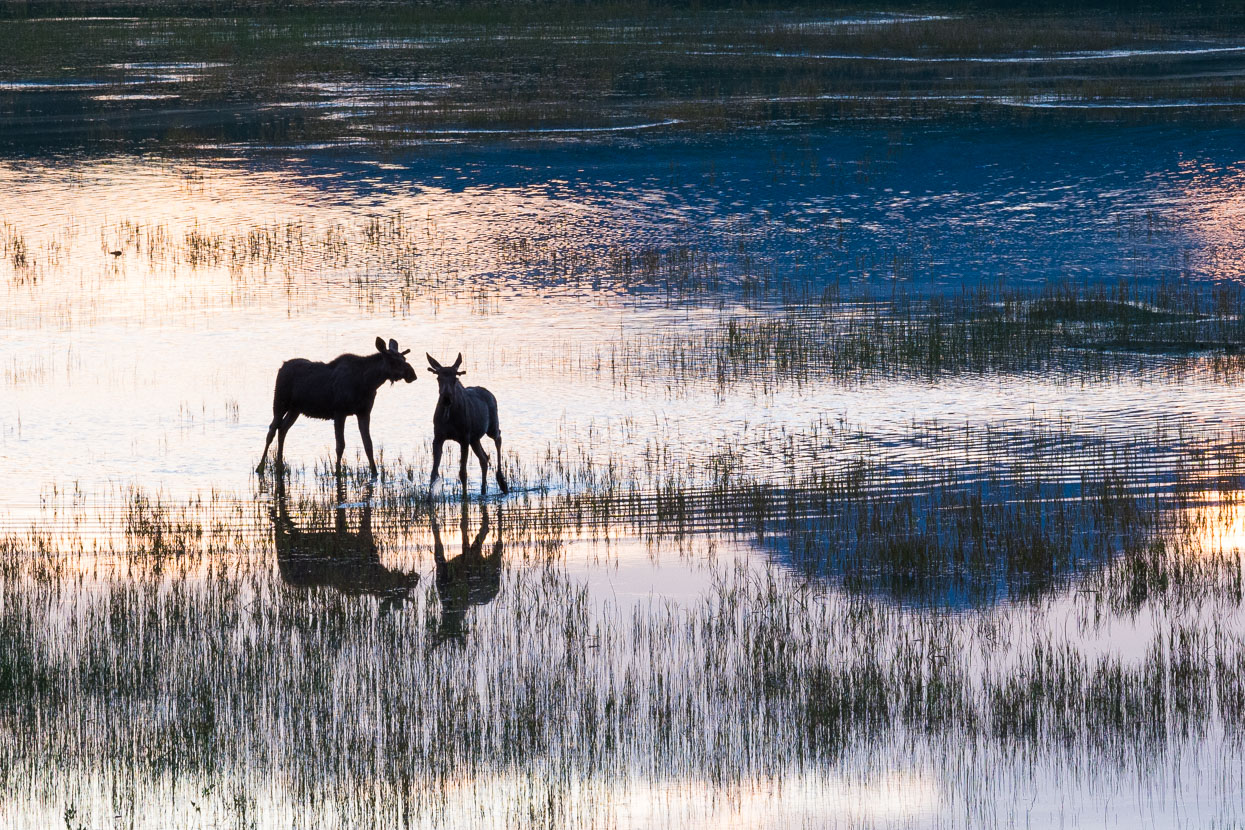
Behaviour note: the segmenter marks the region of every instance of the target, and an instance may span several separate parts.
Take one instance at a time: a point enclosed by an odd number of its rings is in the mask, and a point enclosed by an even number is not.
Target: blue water
[[[622,139],[422,148],[418,153],[388,160],[390,170],[356,162],[339,151],[310,153],[294,166],[314,173],[328,200],[383,207],[387,197],[431,187],[456,192],[503,188],[598,208],[624,226],[632,246],[689,245],[725,261],[726,283],[735,285],[749,271],[767,271],[779,280],[816,287],[831,285],[910,294],[955,292],[973,286],[1032,288],[1048,285],[1147,285],[1185,279],[1208,283],[1245,277],[1245,137],[1236,129],[1171,126],[984,127],[906,126],[886,131],[847,125],[841,128],[777,129],[713,138],[654,133]],[[570,229],[578,244],[591,248],[593,227]],[[539,273],[498,275],[504,280],[539,278]]]

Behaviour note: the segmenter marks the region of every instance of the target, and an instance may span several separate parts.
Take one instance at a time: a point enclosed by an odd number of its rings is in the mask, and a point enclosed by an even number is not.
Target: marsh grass
[[[829,379],[849,383],[866,383],[885,378],[939,379],[947,376],[1040,373],[1107,379],[1138,374],[1177,378],[1209,374],[1229,384],[1240,376],[1245,338],[1240,293],[1230,288],[1207,293],[1187,285],[1163,283],[1144,289],[1123,283],[1113,288],[1054,287],[1037,292],[986,289],[949,297],[880,300],[828,292],[819,298],[786,303],[775,311],[722,315],[715,325],[696,335],[677,334],[621,345],[609,354],[615,376],[625,379],[654,364],[691,383],[713,378],[720,387],[743,381],[766,383]]]
[[[1037,422],[1012,433],[921,427],[908,436],[920,460],[868,452],[836,463],[796,463],[787,474],[763,478],[733,453],[688,465],[656,447],[640,468],[579,453],[528,464],[525,493],[483,505],[440,502],[438,511],[466,510],[468,536],[488,509],[506,554],[498,596],[469,612],[465,637],[443,643],[423,495],[393,458],[375,485],[354,468],[340,490],[323,468],[289,470],[289,510],[300,527],[327,526],[343,508],[358,522],[359,498],[371,498],[377,545],[385,563],[424,570],[424,583],[402,608],[387,611],[375,598],[285,585],[274,567],[269,480],[252,495],[213,493],[187,502],[129,489],[110,536],[99,534],[98,512],[74,487],[56,488],[44,524],[0,539],[0,714],[11,727],[0,734],[6,813],[30,824],[65,814],[89,824],[117,814],[128,824],[235,822],[395,826],[617,825],[619,805],[645,796],[642,781],[707,788],[705,799],[685,802],[674,824],[721,821],[737,788],[807,786],[838,769],[866,775],[875,754],[917,744],[948,760],[933,770],[939,791],[970,802],[969,825],[992,824],[991,769],[1020,751],[1057,779],[1081,775],[1091,754],[1097,774],[1152,781],[1165,757],[1220,749],[1237,735],[1245,705],[1245,642],[1239,632],[1243,560],[1229,529],[1241,523],[1239,437],[1178,430],[1123,442]],[[639,537],[656,560],[680,559],[686,539],[750,549],[779,566],[700,562],[699,590],[687,601],[594,594],[578,572],[584,542],[598,539],[587,559],[607,571],[626,537]],[[529,486],[553,475],[581,482],[575,492]],[[794,437],[791,445],[825,444],[826,433]],[[814,820],[789,804],[776,814]],[[961,784],[964,763],[981,773]],[[148,794],[163,793],[158,817]]]
[[[408,314],[422,304],[470,298],[483,316],[506,299],[549,288],[593,298],[595,302],[722,311],[715,330],[702,337],[627,347],[666,350],[665,361],[696,363],[700,354],[713,356],[720,374],[747,360],[761,367],[830,363],[926,364],[936,372],[939,364],[1004,368],[1003,352],[1032,353],[1034,361],[1049,362],[1055,352],[1072,349],[1235,352],[1240,348],[1242,297],[1230,281],[1200,284],[1192,278],[1219,272],[1216,250],[1199,251],[1196,265],[1183,234],[1186,219],[1172,213],[1118,214],[1116,235],[1135,247],[1132,277],[1090,286],[1047,278],[1043,287],[1017,288],[981,282],[958,293],[899,291],[903,282],[936,267],[927,261],[929,244],[910,239],[880,251],[856,238],[858,231],[826,219],[796,262],[782,260],[754,222],[727,224],[711,241],[687,228],[665,231],[653,241],[636,241],[606,232],[588,238],[569,216],[488,232],[468,242],[451,218],[397,208],[355,217],[289,218],[260,223],[196,221],[179,226],[132,219],[108,222],[98,228],[99,249],[114,266],[104,284],[116,292],[144,274],[125,270],[136,262],[154,278],[171,281],[182,271],[218,273],[243,295],[279,294],[301,311],[326,292],[325,273],[334,277],[334,300],[344,291],[362,309],[386,305]],[[33,237],[9,222],[0,236],[0,259],[12,288],[42,286],[28,295],[36,306],[48,305],[71,288],[72,265],[84,255],[76,216],[63,228]],[[774,176],[821,177],[847,174],[817,170],[815,157],[771,157]],[[1184,270],[1173,271],[1161,251],[1184,247]],[[867,157],[833,166],[865,170],[872,164]],[[671,169],[672,187],[689,171]],[[191,167],[184,174],[202,176],[212,171]]]
[[[869,763],[871,749],[910,743],[972,750],[989,765],[1019,749],[1075,776],[1084,751],[1124,776],[1140,758],[1175,753],[1237,729],[1242,702],[1242,642],[1229,626],[1241,594],[1239,553],[1200,561],[1193,551],[1153,546],[1105,563],[1083,593],[1042,593],[974,615],[920,612],[813,582],[795,572],[719,569],[696,602],[599,603],[556,562],[541,563],[542,550],[518,554],[497,599],[472,616],[470,636],[453,647],[432,645],[437,605],[431,592],[403,611],[381,616],[374,604],[331,592],[293,592],[280,584],[265,556],[197,570],[139,568],[85,579],[36,569],[10,548],[1,617],[0,705],[14,727],[0,743],[6,769],[35,785],[8,803],[26,816],[59,815],[71,794],[96,791],[101,797],[75,808],[89,814],[104,804],[140,827],[161,820],[129,789],[170,792],[169,809],[195,822],[200,809],[220,820],[397,826],[552,823],[610,826],[618,819],[610,805],[627,800],[638,766],[649,781],[702,781],[713,791],[767,781],[777,783]],[[1154,626],[1137,657],[1089,645],[1140,610],[1169,608],[1220,610]]]
[[[1235,431],[1211,432],[1178,421],[1144,434],[1123,435],[1067,420],[1036,420],[1006,426],[956,426],[934,422],[914,425],[903,435],[871,436],[840,422],[823,422],[803,431],[752,435],[752,447],[690,458],[654,441],[638,457],[616,454],[593,433],[584,446],[559,446],[525,462],[513,455],[505,460],[515,493],[484,502],[504,514],[508,539],[550,551],[573,539],[605,541],[618,534],[658,545],[681,538],[725,533],[765,544],[797,571],[866,589],[874,579],[907,580],[931,597],[951,583],[992,591],[1031,578],[1040,586],[1059,583],[1126,550],[1139,549],[1171,532],[1194,533],[1181,523],[1206,506],[1231,512],[1241,489],[1240,436]],[[269,534],[274,481],[265,475],[250,495],[214,492],[185,502],[136,488],[102,501],[124,506],[109,513],[76,491],[45,498],[46,531],[73,533],[80,523],[108,545],[98,551],[176,559],[185,555],[253,555]],[[373,504],[378,528],[398,550],[426,542],[426,456],[382,458],[380,479],[371,481],[364,466],[347,466],[345,481],[334,483],[332,459],[284,470],[280,490],[289,490],[288,508],[294,516],[326,518],[337,504]],[[457,482],[450,482],[437,500],[440,510],[462,502]],[[20,549],[23,536],[15,533],[4,542],[10,553]],[[1198,512],[1203,537],[1215,525]]]

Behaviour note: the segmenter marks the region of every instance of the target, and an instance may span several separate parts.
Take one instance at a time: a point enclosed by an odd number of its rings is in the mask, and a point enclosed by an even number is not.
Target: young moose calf
[[[399,351],[397,341],[391,339],[387,347],[382,338],[376,337],[377,353],[364,357],[352,354],[343,354],[326,364],[299,358],[286,361],[277,372],[273,406],[274,417],[270,425],[257,471],[263,473],[266,454],[274,436],[279,437],[275,461],[279,469],[283,462],[283,447],[286,433],[300,415],[334,421],[336,441],[337,475],[341,474],[341,461],[345,445],[344,428],[346,417],[355,416],[372,475],[377,474],[370,431],[370,415],[378,388],[386,381],[404,380],[408,383],[415,381],[416,374],[404,356],[411,350]]]
[[[447,439],[460,443],[460,476],[465,500],[467,479],[468,445],[473,450],[480,463],[482,476],[481,495],[486,495],[489,459],[479,441],[486,434],[494,440],[498,454],[496,479],[502,493],[508,492],[508,487],[501,469],[501,438],[496,398],[484,387],[463,387],[457,377],[466,373],[458,370],[463,358],[461,352],[452,366],[444,367],[428,354],[429,371],[437,375],[439,395],[434,414],[433,458],[429,492],[427,500],[431,504],[438,476],[443,444]]]

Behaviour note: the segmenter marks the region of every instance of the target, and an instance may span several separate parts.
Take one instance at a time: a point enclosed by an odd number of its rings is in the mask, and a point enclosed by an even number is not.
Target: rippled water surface
[[[0,825],[21,827],[298,826],[920,827],[1231,826],[1242,821],[1240,727],[1245,712],[1241,484],[1245,141],[1239,128],[1245,36],[1222,20],[972,18],[946,13],[697,14],[603,20],[470,17],[85,18],[0,20],[0,146],[0,541]],[[352,421],[339,479],[329,423],[301,418],[288,433],[285,470],[256,471],[282,361],[371,352],[377,335],[406,347],[418,380],[381,387],[371,420],[381,474],[372,479]],[[450,444],[439,489],[429,488],[435,387],[425,351],[497,395],[511,493],[482,496],[475,461],[464,493]]]
[[[1082,429],[1131,434],[1143,422],[1190,421],[1206,428],[1230,429],[1239,413],[1236,383],[1196,369],[1174,377],[1159,363],[1122,376],[1072,378],[1053,372],[829,383],[759,377],[742,384],[674,373],[653,357],[663,335],[694,336],[736,313],[755,315],[744,294],[750,284],[791,284],[806,292],[859,291],[882,297],[1049,285],[1159,285],[1174,279],[1207,286],[1232,277],[1242,233],[1232,134],[1214,129],[1197,136],[1209,158],[1181,158],[1191,136],[1183,129],[1094,128],[1090,151],[1084,133],[1031,136],[1014,130],[913,132],[872,181],[836,180],[772,168],[779,139],[759,135],[754,144],[662,140],[647,147],[446,151],[380,165],[361,159],[236,160],[220,163],[121,158],[7,162],[4,382],[7,388],[4,451],[11,464],[36,471],[5,494],[10,503],[32,505],[48,488],[134,482],[179,496],[249,486],[248,464],[271,417],[271,380],[283,359],[299,355],[325,360],[345,351],[367,352],[377,334],[447,360],[462,351],[469,380],[486,384],[502,399],[508,446],[522,461],[559,447],[632,459],[655,443],[702,455],[779,430],[838,420],[876,441],[899,441],[913,422],[1012,424],[1035,418],[1070,418]],[[425,458],[436,389],[426,376],[414,385],[381,389],[376,414],[378,439],[387,459]],[[847,136],[806,131],[798,136],[810,164],[820,167],[871,154],[886,140],[869,131]],[[330,448],[331,430],[301,422],[291,434],[291,456],[309,466]],[[1031,161],[1057,144],[1053,163],[1036,171]]]

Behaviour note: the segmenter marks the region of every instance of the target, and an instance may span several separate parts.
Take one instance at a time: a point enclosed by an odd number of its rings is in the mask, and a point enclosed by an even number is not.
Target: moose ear
[[[385,352],[387,349],[383,339],[378,336],[375,341],[376,349],[381,352]]]
[[[463,359],[460,351],[452,367],[456,371],[461,364]]]
[[[442,368],[441,366],[430,354],[426,353],[426,357],[430,366],[431,366],[434,371],[438,370]]]
[[[389,339],[389,351],[397,353],[399,351],[398,346],[398,342],[394,339]]]
[[[411,349],[407,349],[400,352],[401,355],[404,356],[410,353]]]
[[[463,376],[468,373],[464,371],[459,371],[455,373],[458,376]]]

